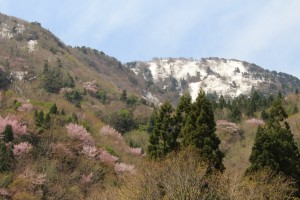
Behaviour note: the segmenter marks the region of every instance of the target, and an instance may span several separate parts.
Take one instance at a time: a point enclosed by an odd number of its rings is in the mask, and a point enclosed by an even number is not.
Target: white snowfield
[[[216,92],[216,94],[221,95],[235,97],[241,94],[250,94],[252,87],[256,87],[260,83],[269,81],[267,80],[255,79],[248,70],[248,67],[244,65],[242,61],[208,58],[206,59],[199,60],[185,59],[156,59],[152,61],[146,62],[151,72],[154,83],[159,82],[171,77],[177,79],[179,86],[182,80],[186,80],[188,83],[189,90],[193,100],[195,100],[201,87],[206,93],[212,93]],[[143,73],[140,69],[138,64],[136,68],[130,68],[137,74]]]

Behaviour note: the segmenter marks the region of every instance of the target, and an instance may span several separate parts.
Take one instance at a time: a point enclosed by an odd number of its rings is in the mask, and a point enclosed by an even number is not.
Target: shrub
[[[70,136],[75,139],[82,141],[85,144],[89,145],[93,145],[94,143],[94,141],[90,134],[91,133],[88,133],[86,129],[82,126],[73,123],[69,123],[71,124],[66,125],[66,128],[69,135]]]

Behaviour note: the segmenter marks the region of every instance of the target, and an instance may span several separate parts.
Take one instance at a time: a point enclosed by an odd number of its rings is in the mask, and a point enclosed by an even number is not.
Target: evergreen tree
[[[222,110],[225,106],[226,108],[226,102],[223,95],[221,95],[219,99],[219,106]]]
[[[126,100],[127,102],[127,91],[125,90],[123,90],[121,96],[120,95],[120,100],[125,102]]]
[[[12,170],[12,169],[14,162],[14,158],[12,150],[12,145],[7,146],[5,142],[0,141],[0,172],[5,171]]]
[[[43,111],[39,111],[41,112],[36,112],[35,115],[35,123],[37,127],[42,127],[42,126],[44,122],[44,115]]]
[[[193,146],[200,150],[200,156],[209,164],[210,168],[214,168],[223,171],[224,167],[222,163],[222,160],[224,156],[223,154],[219,149],[220,140],[215,133],[216,129],[216,125],[214,119],[214,115],[210,103],[207,99],[205,95],[204,91],[200,91],[196,100],[192,105],[191,110],[189,113],[184,126],[183,126],[181,134],[182,134],[182,147]]]
[[[12,141],[14,139],[13,134],[13,130],[11,125],[9,124],[8,123],[5,127],[4,131],[2,133],[3,137],[3,141],[7,143]]]
[[[52,114],[58,114],[58,110],[56,104],[54,103],[50,108],[49,113]]]
[[[192,105],[191,101],[191,97],[189,93],[186,93],[181,97],[176,109],[176,114],[175,118],[176,122],[176,130],[178,133],[178,134],[180,133],[182,128],[186,121],[186,119],[188,115],[191,110]]]
[[[265,121],[267,121],[269,117],[269,116],[265,109],[264,108],[261,112],[261,118]]]
[[[241,119],[241,112],[237,106],[238,105],[233,104],[232,107],[231,112],[229,117],[231,121],[235,122],[239,122]]]
[[[296,143],[293,138],[293,134],[291,132],[289,124],[285,121],[287,117],[287,115],[282,105],[281,98],[278,98],[273,104],[270,111],[269,119],[264,127],[259,127],[257,131],[255,140],[250,158],[251,165],[247,172],[257,171],[263,168],[270,168],[275,171],[284,173],[284,174],[292,177],[296,180],[300,180],[300,153]]]
[[[49,129],[51,126],[51,118],[49,113],[47,113],[44,119],[44,123],[43,124],[46,129]]]
[[[166,155],[172,151],[178,149],[178,141],[177,143],[178,132],[175,131],[174,120],[175,122],[173,115],[172,117],[173,111],[174,111],[170,102],[166,101],[160,108],[157,115],[155,122],[155,127],[150,137],[148,149],[149,155],[152,158],[158,158],[162,157]]]

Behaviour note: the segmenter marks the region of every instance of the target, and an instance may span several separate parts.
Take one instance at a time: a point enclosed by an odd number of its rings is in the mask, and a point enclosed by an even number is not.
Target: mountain
[[[284,94],[291,93],[300,88],[300,80],[292,75],[266,70],[252,63],[232,59],[214,58],[204,58],[199,60],[193,59],[177,58],[168,58],[162,59],[156,58],[148,62],[137,61],[123,64],[115,58],[107,55],[104,52],[86,47],[75,47],[67,46],[59,39],[49,31],[43,28],[40,23],[36,22],[29,23],[20,19],[0,14],[0,69],[6,69],[11,75],[14,81],[28,80],[35,83],[38,76],[42,71],[46,60],[51,67],[61,65],[63,73],[68,73],[75,78],[75,82],[77,86],[89,81],[95,81],[99,87],[109,93],[113,99],[123,90],[152,102],[156,104],[168,99],[175,103],[177,102],[181,94],[188,91],[195,98],[200,88],[204,89],[208,93],[217,96],[235,97],[241,94],[249,94],[253,88],[265,94],[276,94],[279,90]]]
[[[144,78],[148,84],[151,92],[156,96],[161,96],[165,98],[170,98],[170,96],[178,96],[185,92],[189,91],[194,101],[200,88],[201,88],[207,93],[219,96],[222,95],[226,97],[236,97],[242,94],[250,94],[253,88],[265,94],[277,94],[279,90],[285,94],[294,92],[296,89],[300,90],[300,80],[294,76],[283,73],[278,73],[274,71],[265,70],[255,64],[233,59],[214,58],[204,58],[200,60],[180,58],[166,58],[164,59],[156,58],[148,62],[136,62],[126,63],[127,67],[133,71],[138,76]],[[151,88],[152,84],[156,87]],[[173,101],[177,100],[171,97]]]

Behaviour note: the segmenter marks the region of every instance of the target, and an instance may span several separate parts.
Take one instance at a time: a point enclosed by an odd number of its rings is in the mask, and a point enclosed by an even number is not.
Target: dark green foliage
[[[118,131],[122,133],[128,132],[129,131],[135,128],[135,123],[133,117],[133,112],[126,109],[122,109],[118,112],[111,115],[109,123],[113,127]]]
[[[0,141],[0,172],[5,171],[13,170],[14,162],[14,158],[12,148],[12,144],[7,146],[5,142]]]
[[[269,117],[269,115],[264,108],[261,112],[261,118],[265,121],[267,121]]]
[[[49,113],[52,114],[58,114],[58,110],[56,104],[54,103],[50,108]]]
[[[126,101],[127,99],[127,91],[125,90],[123,90],[121,94],[120,99],[122,101]]]
[[[79,121],[77,116],[76,113],[73,112],[71,117],[70,117],[68,121],[73,123],[78,124]]]
[[[107,95],[106,91],[102,90],[98,91],[98,93],[96,94],[96,98],[100,100],[102,102],[100,103],[104,103],[102,104],[106,103],[107,99]]]
[[[14,139],[12,126],[9,124],[8,123],[5,127],[4,131],[2,132],[3,138],[2,140],[7,143],[10,142]]]
[[[138,101],[138,97],[134,95],[131,95],[127,97],[126,104],[129,106],[134,106]]]
[[[42,85],[44,89],[48,92],[53,93],[58,93],[59,91],[63,86],[63,75],[60,69],[56,68],[52,70],[49,69],[49,64],[47,60],[45,60],[44,63],[44,68],[42,76]]]
[[[47,113],[45,117],[44,122],[43,124],[44,128],[49,129],[51,126],[51,118],[49,113]]]
[[[231,109],[231,112],[229,117],[230,121],[235,122],[239,122],[241,119],[241,115],[242,117],[240,109],[235,105],[233,105]]]
[[[43,111],[37,112],[39,111],[35,111],[34,116],[35,121],[35,125],[38,127],[42,127],[44,123],[44,112]]]
[[[5,70],[0,69],[0,89],[6,89],[11,83],[11,78],[8,72],[4,71]]]
[[[69,74],[66,75],[68,76],[64,76],[63,79],[63,87],[65,87],[74,88],[75,86],[75,82],[73,77]]]
[[[226,102],[222,94],[219,99],[219,106],[222,110],[225,106],[226,108]]]
[[[195,147],[200,150],[200,156],[209,164],[210,168],[214,168],[223,171],[224,167],[222,163],[222,160],[224,156],[223,154],[219,149],[220,140],[215,133],[216,129],[216,125],[214,120],[214,116],[211,105],[205,95],[204,91],[200,91],[200,92],[196,100],[192,105],[191,110],[186,120],[186,122],[181,132],[182,140],[182,146],[185,147],[191,146]]]
[[[174,111],[170,103],[171,102],[166,101],[160,108],[156,117],[155,122],[155,127],[152,132],[150,136],[148,150],[149,156],[152,158],[158,158],[162,157],[175,150],[178,149],[179,145],[177,141],[178,136],[178,132],[176,132],[175,123],[175,119],[172,115],[173,111]]]
[[[80,108],[81,106],[82,95],[76,90],[73,90],[73,91],[65,93],[64,95],[66,99],[77,107]]]
[[[296,180],[300,180],[300,155],[299,150],[291,132],[289,124],[285,121],[287,117],[287,115],[282,106],[281,98],[278,98],[273,104],[272,108],[270,110],[270,115],[268,121],[264,127],[259,127],[257,131],[255,140],[250,158],[251,165],[247,172],[257,171],[263,168],[270,168],[275,171],[280,172],[292,177]]]
[[[44,68],[42,76],[42,85],[44,89],[48,92],[53,93],[57,93],[59,92],[61,88],[66,87],[71,87],[71,88],[75,87],[75,83],[73,77],[68,74],[65,77],[64,75],[60,68],[56,67],[58,68],[50,69],[49,66],[48,61],[45,61],[44,64]]]
[[[155,123],[157,116],[157,111],[155,108],[154,110],[150,116],[149,119],[147,127],[147,132],[151,134],[153,131],[155,127],[156,121]]]
[[[61,115],[65,115],[65,110],[63,108],[61,111]]]
[[[191,98],[190,94],[186,93],[181,97],[176,109],[176,118],[175,116],[176,124],[176,131],[180,132],[186,121],[187,117],[191,110],[192,106]]]

